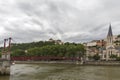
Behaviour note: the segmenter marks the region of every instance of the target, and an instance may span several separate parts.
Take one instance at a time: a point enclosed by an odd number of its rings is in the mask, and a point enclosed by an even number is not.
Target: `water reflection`
[[[63,64],[38,64],[40,65],[36,64],[18,64],[11,66],[11,74],[10,78],[9,76],[0,76],[0,80],[119,80],[120,78],[120,67],[111,67],[107,66],[109,67],[103,66],[85,66],[73,65],[65,64],[67,65]]]
[[[10,77],[8,76],[0,76],[0,80],[10,80]]]

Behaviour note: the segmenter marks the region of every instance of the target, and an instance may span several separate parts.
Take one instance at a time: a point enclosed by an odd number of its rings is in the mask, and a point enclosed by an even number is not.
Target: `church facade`
[[[107,37],[104,39],[98,40],[94,40],[90,42],[84,43],[84,45],[86,48],[86,60],[92,60],[90,58],[97,54],[99,54],[101,60],[107,60],[105,61],[110,60],[114,60],[116,59],[112,57],[120,57],[120,35],[113,35],[111,23],[109,26]]]
[[[111,57],[113,55],[117,55],[115,56],[120,57],[120,46],[115,46],[114,41],[114,36],[113,36],[111,24],[110,24],[107,36],[106,41],[106,46],[104,50],[103,51],[102,56],[102,60],[112,60]]]

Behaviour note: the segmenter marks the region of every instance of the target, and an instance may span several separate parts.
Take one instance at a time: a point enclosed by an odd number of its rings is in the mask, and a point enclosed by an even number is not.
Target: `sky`
[[[118,0],[0,0],[0,41],[1,41],[6,38],[11,37],[13,38],[14,42],[31,42],[36,41],[47,40],[50,38],[56,39],[60,39],[65,42],[84,42],[99,39],[104,39],[107,35],[110,22],[111,23],[114,35],[120,34],[120,1]]]

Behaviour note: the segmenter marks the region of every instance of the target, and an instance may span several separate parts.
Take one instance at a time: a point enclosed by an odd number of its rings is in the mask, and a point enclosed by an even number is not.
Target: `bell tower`
[[[107,36],[107,40],[106,51],[106,60],[109,60],[110,59],[110,55],[114,54],[113,53],[114,46],[113,45],[113,36],[111,24],[110,23],[109,28]]]

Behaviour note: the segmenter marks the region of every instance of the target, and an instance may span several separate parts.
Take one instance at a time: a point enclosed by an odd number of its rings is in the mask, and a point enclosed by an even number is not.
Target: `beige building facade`
[[[110,60],[112,60],[111,56],[114,55],[118,57],[120,57],[120,34],[118,38],[118,35],[116,35],[114,36],[112,32],[112,28],[110,23],[108,33],[106,38],[101,40],[94,40],[90,42],[86,43],[85,47],[86,45],[86,55],[87,57],[92,56],[96,55],[94,54],[99,54],[99,55],[102,61],[103,60],[107,60],[105,61]]]
[[[111,24],[110,23],[108,34],[106,40],[106,49],[104,50],[103,51],[102,59],[105,60],[112,60],[111,57],[111,55],[117,55],[115,56],[120,57],[120,51],[119,46],[115,46],[115,43],[114,43],[116,40],[116,36],[113,36]]]

